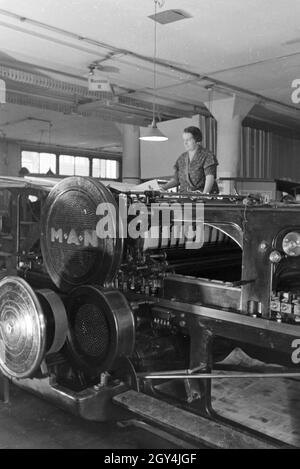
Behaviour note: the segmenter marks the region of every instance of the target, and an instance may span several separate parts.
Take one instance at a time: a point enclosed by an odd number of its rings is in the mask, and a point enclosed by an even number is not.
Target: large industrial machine
[[[133,424],[179,447],[239,447],[262,448],[288,446],[278,441],[224,419],[213,410],[211,402],[211,380],[216,366],[236,347],[240,347],[251,357],[287,368],[289,373],[296,375],[300,360],[300,210],[296,203],[265,202],[256,196],[204,195],[197,193],[138,192],[115,189],[90,178],[70,177],[56,182],[6,178],[0,178],[0,210],[1,220],[0,245],[0,365],[2,398],[6,399],[9,382],[29,390],[86,419],[99,421],[116,420]]]

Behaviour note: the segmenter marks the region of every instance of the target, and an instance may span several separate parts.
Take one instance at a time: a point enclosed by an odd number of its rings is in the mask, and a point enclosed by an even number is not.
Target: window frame
[[[56,158],[56,166],[55,177],[62,179],[66,177],[70,177],[70,175],[59,174],[59,159],[60,155],[64,155],[76,157],[87,157],[89,160],[89,176],[82,176],[85,177],[89,177],[100,180],[115,181],[122,181],[122,154],[120,153],[114,154],[106,152],[100,152],[84,150],[71,149],[67,147],[60,147],[60,148],[48,146],[21,145],[20,150],[20,169],[22,166],[22,151],[30,152],[42,154],[40,153],[46,153],[55,154]],[[117,161],[119,167],[119,171],[118,178],[115,179],[102,177],[96,177],[92,176],[93,164],[93,159],[102,160],[110,160]],[[41,173],[30,173],[30,175],[38,177],[42,177],[47,178],[47,174]]]

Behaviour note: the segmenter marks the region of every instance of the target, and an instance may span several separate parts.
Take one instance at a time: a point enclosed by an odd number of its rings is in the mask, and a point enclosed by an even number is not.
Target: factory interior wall
[[[263,130],[246,127],[242,127],[242,139],[240,177],[276,179],[281,178],[290,179],[294,181],[300,180],[300,166],[299,162],[300,154],[300,140],[296,138],[291,138],[277,134],[276,132],[268,132]]]
[[[300,181],[300,140],[288,138],[283,137],[279,135],[273,134],[272,139],[272,148],[271,169],[272,177],[277,178],[286,178],[291,179],[295,181]]]
[[[158,123],[157,127],[168,137],[169,141],[159,142],[147,142],[141,141],[140,149],[141,167],[141,179],[161,178],[168,177],[173,174],[175,161],[180,154],[185,151],[182,141],[182,135],[183,129],[189,126],[199,126],[199,116],[194,116],[191,118],[182,118],[159,123]],[[143,134],[143,128],[141,128],[141,137]]]
[[[293,180],[300,180],[300,140],[280,135],[275,132],[249,127],[241,127],[241,152],[240,167],[238,173],[240,177],[249,178],[264,178],[268,179],[279,178],[285,178]],[[145,179],[170,177],[173,173],[175,160],[184,150],[182,139],[182,130],[189,125],[200,126],[203,134],[203,145],[212,151],[216,150],[217,125],[214,119],[204,116],[194,116],[190,119],[185,118],[159,123],[158,127],[169,139],[168,141],[151,143],[141,141],[141,179]]]
[[[286,178],[294,180],[300,180],[300,140],[280,135],[273,132],[247,127],[242,127],[241,160],[239,175],[243,177],[260,178]],[[173,169],[176,159],[184,150],[182,139],[182,131],[186,126],[193,125],[199,126],[199,115],[190,119],[184,118],[158,124],[159,128],[170,138],[167,142],[150,143],[141,141],[141,178],[145,179],[169,177],[173,174]],[[21,143],[1,139],[0,144],[0,176],[17,176],[21,165]],[[212,119],[200,116],[200,126],[204,135],[203,145],[214,151],[216,141],[216,126],[211,124]]]

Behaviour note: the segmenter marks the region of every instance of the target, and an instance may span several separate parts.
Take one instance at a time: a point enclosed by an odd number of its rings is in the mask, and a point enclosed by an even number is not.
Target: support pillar
[[[256,103],[234,95],[230,97],[214,100],[210,103],[205,103],[208,108],[217,121],[217,150],[216,155],[219,163],[218,170],[218,178],[233,178],[238,176],[239,172],[241,156],[241,129],[242,121]],[[219,185],[222,193],[231,193],[231,187],[230,182],[224,182]]]
[[[140,141],[139,139],[140,135],[140,131],[139,126],[132,125],[128,124],[121,124],[119,127],[121,131],[123,139],[123,147],[122,170],[122,181],[127,183],[138,184],[140,183]]]

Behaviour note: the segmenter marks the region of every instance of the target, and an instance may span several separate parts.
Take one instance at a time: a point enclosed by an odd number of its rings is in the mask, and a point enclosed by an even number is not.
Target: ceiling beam
[[[153,64],[153,57],[149,57],[126,49],[116,47],[98,40],[77,34],[67,30],[42,22],[2,9],[0,9],[0,15],[8,17],[24,24],[32,25],[46,31],[50,31],[64,37],[74,40],[81,48],[83,43],[107,50],[113,53],[130,56],[135,58]],[[169,70],[179,72],[188,76],[196,78],[199,81],[209,81],[210,84],[221,90],[225,90],[237,94],[250,97],[250,98],[255,99],[258,104],[271,103],[277,106],[278,109],[282,108],[294,110],[300,114],[300,109],[265,96],[220,80],[213,78],[213,74],[202,74],[191,71],[168,62],[168,61],[156,58],[156,64]],[[30,30],[24,30],[24,33],[30,34]],[[51,40],[52,36],[49,36],[49,40]]]
[[[149,97],[145,100],[139,100],[127,95],[116,96],[111,92],[103,92],[89,91],[87,86],[83,86],[47,77],[37,72],[33,72],[25,71],[21,69],[0,64],[0,78],[7,80],[7,102],[9,103],[35,107],[61,112],[68,114],[73,112],[84,115],[97,115],[101,109],[101,115],[109,116],[110,120],[113,113],[118,120],[122,116],[120,121],[124,122],[124,113],[127,113],[126,121],[132,122],[132,119],[136,118],[141,126],[146,125],[152,120],[152,104]],[[195,105],[179,103],[173,107],[159,104],[157,106],[157,113],[161,120],[190,116],[196,114],[200,110]],[[14,84],[19,84],[19,89],[14,89]],[[88,101],[80,104],[80,100]]]

